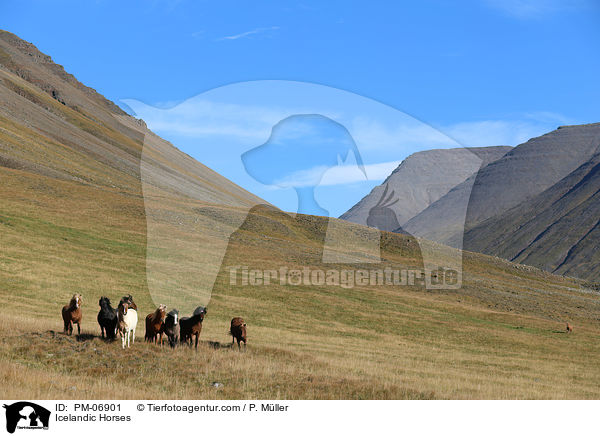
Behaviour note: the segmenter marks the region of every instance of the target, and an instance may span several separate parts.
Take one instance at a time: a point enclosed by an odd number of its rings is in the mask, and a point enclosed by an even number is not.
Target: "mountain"
[[[116,241],[143,238],[143,243],[128,269],[144,269],[144,275],[135,275],[135,284],[128,282],[130,276],[116,274],[110,282],[118,289],[150,289],[144,293],[172,305],[180,295],[188,296],[177,306],[187,311],[207,302],[231,233],[243,222],[248,211],[255,205],[267,203],[184,153],[149,130],[143,121],[130,116],[92,89],[84,85],[32,45],[7,32],[0,32],[0,179],[3,185],[3,201],[0,220],[13,224],[14,244],[29,244],[43,235],[65,232],[83,233],[93,240]],[[56,243],[40,249],[47,242],[39,241],[38,256],[27,260],[36,264],[48,254],[42,268],[54,265],[53,272],[61,269],[51,259],[60,259],[69,248],[54,254]],[[187,262],[195,267],[176,284],[165,279]],[[96,254],[88,256],[96,262],[105,263],[103,250],[97,249]],[[69,265],[69,270],[78,271],[80,267],[75,261]],[[16,222],[29,223],[24,231]],[[0,236],[5,240],[11,232],[4,231]],[[63,230],[49,230],[56,225]],[[173,293],[173,286],[177,286],[179,293]]]
[[[464,238],[464,245],[466,249],[494,255],[557,273],[596,281],[600,280],[600,252],[598,248],[600,241],[600,154],[596,154],[592,158],[556,184],[531,199],[504,213],[486,220],[466,232]]]
[[[412,218],[402,227],[407,231],[418,236],[454,246],[462,246],[462,229],[469,229],[489,218],[501,214],[525,201],[529,200],[555,184],[587,161],[600,149],[600,123],[576,126],[565,126],[542,136],[532,139],[516,147],[501,158],[487,165],[476,174],[454,188],[419,214]],[[468,200],[468,208],[465,215],[462,205]]]
[[[465,180],[481,167],[498,159],[512,149],[507,146],[445,149],[430,150],[414,153],[404,160],[381,185],[375,187],[372,191],[349,210],[339,217],[342,219],[388,231],[395,230],[447,193],[452,188]]]
[[[157,177],[148,179],[162,189],[184,196],[218,198],[220,203],[235,206],[251,206],[264,201],[241,188],[180,151],[148,130],[144,122],[128,115],[113,103],[83,84],[31,44],[6,31],[0,31],[0,146],[0,168],[6,177],[8,169],[17,170],[24,174],[34,174],[68,182],[75,182],[111,191],[140,195],[142,190],[140,175],[140,161],[145,146],[144,168],[147,174],[155,173]]]

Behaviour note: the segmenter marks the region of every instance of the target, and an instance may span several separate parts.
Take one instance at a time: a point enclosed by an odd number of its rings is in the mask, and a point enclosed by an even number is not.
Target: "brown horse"
[[[568,321],[566,324],[566,329],[567,333],[572,333],[573,331],[573,327]]]
[[[80,335],[80,325],[82,318],[82,313],[81,309],[82,301],[82,296],[79,294],[74,294],[69,304],[64,306],[62,309],[62,315],[64,323],[64,334],[71,335],[73,331],[73,324],[77,324],[78,328],[78,335]]]
[[[167,305],[160,304],[154,313],[148,314],[146,318],[146,327],[145,340],[151,342],[157,342],[157,336],[160,336],[160,346],[163,342],[163,327],[166,315]]]
[[[230,332],[229,332],[232,337],[232,347],[236,339],[238,344],[238,349],[241,349],[240,342],[244,342],[244,348],[246,349],[247,338],[246,333],[246,329],[247,325],[241,317],[236,317],[231,320]]]

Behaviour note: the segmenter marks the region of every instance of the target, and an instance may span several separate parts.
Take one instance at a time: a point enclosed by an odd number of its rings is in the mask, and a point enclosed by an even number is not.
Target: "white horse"
[[[138,320],[137,311],[129,308],[129,303],[124,303],[119,306],[118,313],[118,329],[120,333],[122,340],[122,348],[125,349],[125,344],[127,341],[127,347],[130,348],[130,331],[132,334],[132,343],[135,343],[135,333]]]

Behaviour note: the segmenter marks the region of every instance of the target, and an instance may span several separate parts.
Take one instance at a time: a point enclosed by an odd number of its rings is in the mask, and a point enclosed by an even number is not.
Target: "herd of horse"
[[[197,349],[203,321],[207,311],[206,307],[198,306],[190,317],[179,318],[179,313],[176,308],[167,313],[167,305],[160,304],[154,312],[147,315],[145,322],[146,329],[145,336],[146,341],[163,345],[163,337],[167,338],[169,345],[173,348],[179,344],[187,344],[191,347],[194,341]],[[101,297],[99,301],[100,310],[97,316],[102,338],[109,340],[115,340],[118,333],[121,337],[123,348],[128,347],[135,342],[135,332],[138,321],[137,306],[130,294],[121,298],[117,309],[113,308],[108,297]],[[82,298],[81,294],[75,294],[67,305],[62,308],[62,315],[64,323],[64,334],[72,335],[74,323],[77,325],[78,335],[81,334],[82,307]],[[241,342],[246,349],[247,337],[246,331],[247,325],[241,317],[236,317],[231,320],[229,333],[232,337],[232,347],[237,339],[238,349],[241,349]],[[566,322],[566,333],[573,333],[573,325]]]
[[[173,348],[179,344],[187,344],[191,347],[195,341],[195,349],[197,349],[203,321],[207,313],[207,308],[199,305],[190,316],[180,318],[178,309],[173,309],[167,313],[167,305],[160,304],[154,312],[147,315],[145,321],[145,341],[162,345],[165,336],[169,345]],[[115,340],[120,335],[123,348],[128,347],[135,342],[135,334],[138,321],[137,307],[131,295],[126,295],[120,299],[117,309],[113,308],[108,297],[101,297],[99,301],[100,309],[97,316],[97,320],[101,330],[102,339]],[[81,334],[82,308],[83,300],[81,294],[75,294],[67,305],[63,306],[62,313],[65,334],[71,335],[76,323],[79,336]],[[247,339],[246,330],[247,325],[241,317],[236,317],[231,320],[229,333],[232,337],[232,347],[236,340],[239,350],[242,342],[246,348]]]

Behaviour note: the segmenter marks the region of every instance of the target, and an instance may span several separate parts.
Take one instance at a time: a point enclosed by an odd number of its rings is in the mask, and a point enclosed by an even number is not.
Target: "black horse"
[[[167,336],[169,344],[172,348],[176,346],[179,341],[180,333],[179,317],[179,313],[177,309],[172,309],[166,316],[165,322],[163,323],[161,331]]]
[[[99,301],[100,310],[98,314],[97,319],[101,329],[102,334],[102,338],[105,338],[105,331],[106,333],[106,338],[113,341],[116,337],[117,321],[117,313],[116,309],[112,308],[109,298],[105,297],[101,297]]]
[[[182,344],[189,342],[190,348],[192,345],[194,336],[195,338],[195,348],[197,349],[199,338],[202,328],[202,323],[207,312],[207,307],[198,306],[194,311],[191,317],[184,317],[180,319],[180,340]]]

